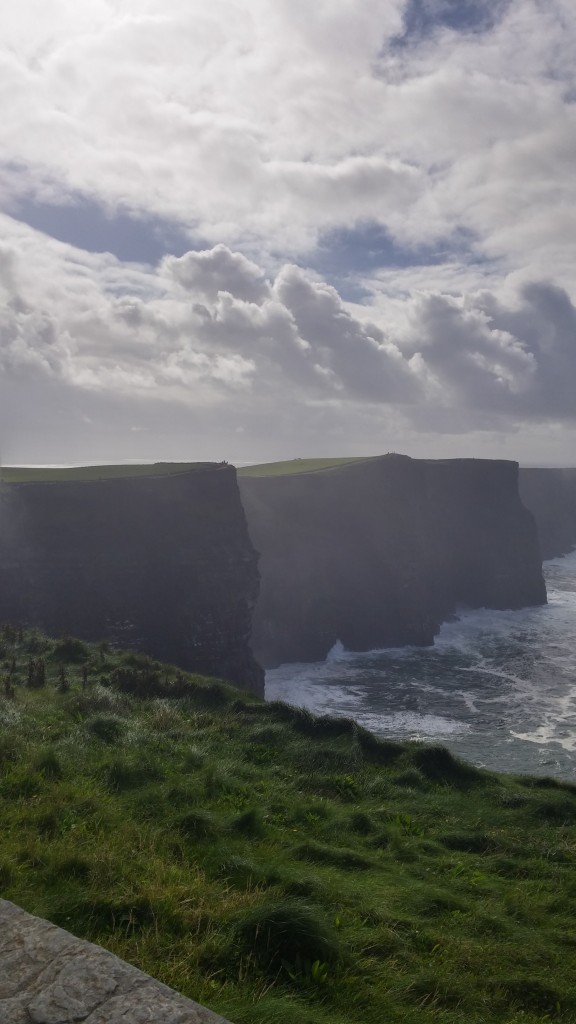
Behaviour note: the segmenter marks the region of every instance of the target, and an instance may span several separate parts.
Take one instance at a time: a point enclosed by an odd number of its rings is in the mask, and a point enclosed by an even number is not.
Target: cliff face
[[[239,485],[252,539],[260,554],[261,590],[254,617],[253,642],[256,655],[267,668],[283,662],[322,660],[338,639],[351,651],[390,646],[430,644],[440,625],[458,606],[512,608],[546,602],[535,523],[519,500],[517,464],[480,460],[420,461],[401,456],[386,456],[317,472],[271,477],[239,477]]]
[[[534,516],[537,524],[543,558],[547,559],[563,555],[573,550],[576,546],[576,469],[555,469],[521,468],[519,479],[521,499]]]
[[[37,626],[54,635],[69,634],[93,641],[104,640],[144,652],[188,670],[222,677],[261,694],[264,677],[250,650],[251,615],[258,591],[257,559],[248,534],[233,466],[205,464],[177,474],[105,479],[0,484],[0,620]]]

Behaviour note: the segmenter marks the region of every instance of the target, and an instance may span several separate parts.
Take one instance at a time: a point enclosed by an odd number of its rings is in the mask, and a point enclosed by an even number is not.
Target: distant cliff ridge
[[[440,624],[459,607],[517,608],[546,602],[535,522],[519,499],[517,463],[485,460],[425,461],[391,455],[299,473],[297,462],[282,475],[258,475],[258,470],[243,470],[238,480],[252,540],[260,555],[261,589],[254,616],[253,643],[256,656],[268,668],[283,662],[322,660],[338,639],[349,649],[358,651],[390,646],[431,644]]]
[[[201,464],[189,467],[159,466],[140,472],[125,466],[124,475],[104,469],[57,471],[40,480],[21,471],[3,471],[0,488],[0,620],[39,627],[55,635],[70,634],[91,641],[105,640],[141,651],[189,670],[224,678],[261,694],[264,676],[250,649],[251,615],[258,591],[257,558],[249,537],[233,467],[223,464]]]
[[[521,499],[533,514],[537,524],[543,558],[547,559],[564,555],[576,548],[576,469],[532,468],[521,468],[519,478]]]

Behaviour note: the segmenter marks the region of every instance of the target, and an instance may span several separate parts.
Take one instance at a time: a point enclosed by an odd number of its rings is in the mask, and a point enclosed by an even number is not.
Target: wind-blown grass
[[[433,1024],[537,1024],[576,1021],[576,787],[558,781],[500,776],[461,763],[442,748],[380,741],[347,720],[317,719],[281,704],[266,704],[222,684],[104,648],[70,644],[68,662],[61,643],[7,629],[0,633],[0,758],[0,893],[21,906],[105,947],[238,1024]],[[28,662],[41,656],[46,664],[46,686],[28,687]],[[58,689],[64,663],[70,690]]]

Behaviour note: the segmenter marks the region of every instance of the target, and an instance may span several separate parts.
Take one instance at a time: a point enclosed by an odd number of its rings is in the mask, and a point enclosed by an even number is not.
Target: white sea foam
[[[549,605],[516,611],[464,610],[457,620],[444,624],[433,648],[412,647],[354,654],[336,643],[325,662],[315,665],[285,665],[267,674],[266,694],[269,699],[284,699],[316,712],[350,716],[375,732],[385,735],[445,741],[455,752],[480,764],[511,771],[546,772],[574,779],[576,773],[576,553],[546,564]]]

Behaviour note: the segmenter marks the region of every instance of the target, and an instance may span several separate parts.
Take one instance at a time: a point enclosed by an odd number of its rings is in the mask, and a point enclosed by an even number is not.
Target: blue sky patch
[[[404,268],[414,266],[439,265],[456,256],[461,260],[478,262],[478,258],[472,253],[473,235],[463,230],[458,230],[448,239],[439,240],[432,245],[413,247],[403,246],[395,240],[381,224],[369,222],[351,228],[343,227],[332,230],[323,234],[316,251],[308,264],[336,287],[344,299],[359,302],[370,294],[359,283],[358,278],[369,276],[383,268]]]
[[[409,0],[404,17],[403,33],[396,38],[395,45],[402,46],[418,42],[430,35],[438,28],[445,28],[464,33],[477,33],[491,30],[500,20],[509,4],[510,0]]]
[[[201,240],[194,241],[187,232],[176,223],[156,216],[139,217],[127,211],[107,212],[103,206],[90,198],[77,194],[69,204],[61,205],[43,203],[31,197],[22,198],[12,215],[37,230],[53,238],[89,252],[109,252],[122,261],[142,262],[154,265],[167,254],[179,256],[190,250],[204,247]]]

